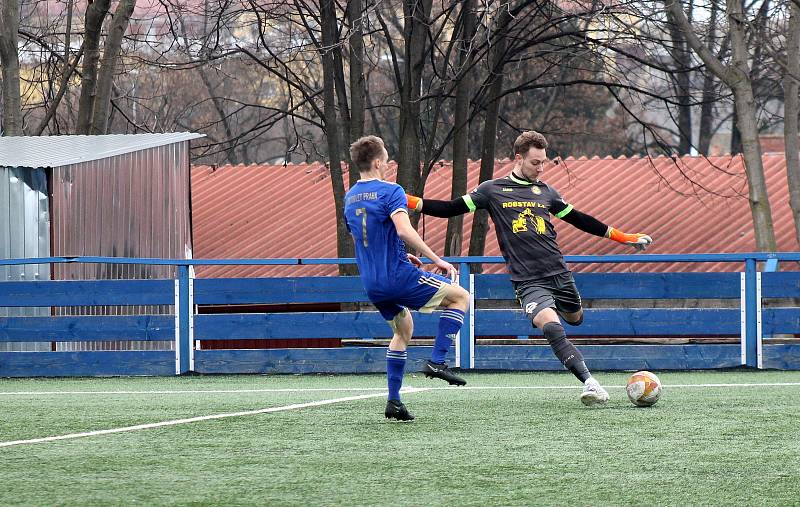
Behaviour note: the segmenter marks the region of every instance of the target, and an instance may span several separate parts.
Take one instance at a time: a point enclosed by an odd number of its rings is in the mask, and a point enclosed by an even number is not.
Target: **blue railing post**
[[[472,322],[474,299],[473,288],[471,285],[471,275],[468,263],[459,263],[459,284],[464,288],[470,292],[470,301],[459,336],[460,354],[458,366],[463,369],[469,369],[474,362],[473,356],[474,348],[474,329]]]
[[[190,321],[189,317],[192,310],[189,299],[189,265],[178,265],[178,277],[177,298],[175,311],[177,318],[176,340],[177,340],[175,349],[176,355],[176,374],[183,374],[189,372],[190,366],[190,332],[189,327]]]
[[[755,258],[748,258],[745,262],[745,324],[744,328],[745,334],[744,338],[745,344],[745,365],[749,367],[758,367],[758,345],[757,341],[758,321],[757,310],[758,306],[757,293],[757,264]]]

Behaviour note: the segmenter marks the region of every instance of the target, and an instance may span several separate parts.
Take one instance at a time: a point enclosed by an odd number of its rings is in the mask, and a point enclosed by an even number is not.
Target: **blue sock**
[[[387,363],[387,378],[389,394],[388,397],[389,400],[400,400],[400,390],[402,383],[407,356],[407,351],[395,351],[387,349],[386,359]]]
[[[456,335],[463,324],[465,312],[457,309],[447,309],[443,311],[439,321],[438,331],[434,343],[431,361],[435,363],[443,363],[447,353]]]

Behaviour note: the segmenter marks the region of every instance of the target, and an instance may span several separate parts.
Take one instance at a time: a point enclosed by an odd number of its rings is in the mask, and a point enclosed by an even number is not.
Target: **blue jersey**
[[[345,218],[347,227],[354,239],[356,258],[362,281],[371,300],[376,301],[391,299],[411,283],[416,286],[420,271],[408,261],[405,249],[392,220],[392,215],[399,212],[406,213],[406,198],[404,190],[400,185],[376,179],[359,181],[345,194]]]

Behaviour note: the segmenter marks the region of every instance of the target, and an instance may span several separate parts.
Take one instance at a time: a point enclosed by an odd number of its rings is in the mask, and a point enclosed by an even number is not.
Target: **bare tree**
[[[365,102],[366,90],[364,72],[364,62],[365,54],[363,37],[366,20],[362,0],[349,0],[347,8],[347,19],[349,23],[351,32],[348,38],[349,42],[349,58],[350,112],[350,127],[349,138],[351,143],[364,135],[366,107]],[[349,177],[351,187],[358,178],[357,171],[349,170]]]
[[[47,108],[44,117],[40,122],[35,131],[35,135],[42,135],[50,122],[56,115],[60,103],[69,89],[69,84],[73,74],[76,70],[79,62],[83,54],[83,48],[82,46],[71,64],[65,64],[62,74],[60,82],[59,90]]]
[[[494,30],[495,37],[489,56],[489,74],[484,115],[484,123],[481,150],[481,163],[479,177],[480,182],[486,181],[492,178],[495,160],[497,132],[504,81],[503,69],[507,59],[506,53],[508,45],[507,36],[510,24],[513,18],[510,12],[506,9],[502,9],[497,17],[497,21]],[[473,218],[469,251],[469,256],[480,256],[484,254],[486,234],[488,230],[488,212],[484,210],[478,210]],[[481,266],[473,266],[473,271],[478,272]]]
[[[23,129],[21,109],[20,82],[20,73],[18,49],[19,9],[18,0],[1,0],[0,5],[0,50],[0,65],[2,65],[2,97],[3,101],[2,128],[2,134],[9,136],[18,136],[23,134]]]
[[[681,2],[677,0],[666,0],[666,5],[676,23],[684,34],[689,45],[715,75],[732,90],[734,95],[737,125],[741,136],[749,190],[749,197],[757,248],[761,251],[776,251],[776,245],[770,203],[768,197],[758,134],[756,114],[757,106],[753,92],[745,33],[746,19],[740,0],[727,0],[726,12],[731,39],[732,54],[730,63],[726,64],[722,62],[706,47],[695,33],[684,12]]]
[[[671,12],[668,10],[669,30],[672,45],[670,51],[676,66],[675,70],[670,76],[673,82],[679,104],[678,109],[678,119],[677,123],[679,140],[678,153],[682,155],[689,154],[692,146],[692,103],[690,78],[691,58],[691,52],[682,31],[678,27]],[[691,24],[692,3],[690,3],[689,19]]]
[[[789,8],[790,12],[786,42],[786,67],[784,73],[784,128],[785,150],[789,191],[789,200],[794,220],[796,237],[800,245],[800,146],[798,146],[798,137],[800,133],[798,127],[798,114],[800,114],[800,65],[800,4],[795,1],[789,1]]]
[[[120,0],[113,16],[108,36],[105,41],[103,58],[98,76],[96,94],[92,110],[92,116],[90,132],[94,134],[107,134],[112,85],[117,71],[117,63],[123,39],[136,4],[136,0]]]
[[[698,144],[698,152],[704,155],[708,155],[712,136],[712,128],[714,105],[714,101],[717,96],[715,76],[713,72],[707,71],[703,75],[703,82],[701,103],[700,122]],[[717,23],[719,12],[719,0],[711,0],[708,28],[706,34],[706,47],[713,53],[717,30]]]
[[[320,48],[323,71],[323,95],[325,132],[328,148],[328,156],[332,188],[334,197],[337,220],[337,251],[339,257],[352,257],[354,250],[352,239],[347,232],[344,216],[344,199],[345,191],[340,154],[340,144],[341,136],[335,102],[335,58],[334,51],[337,46],[337,19],[335,5],[335,0],[320,0],[320,11],[322,39]],[[340,268],[340,272],[344,273],[348,271]]]
[[[427,44],[430,37],[429,31],[432,0],[403,0],[403,5],[405,25],[403,30],[404,42],[404,69],[400,95],[399,149],[397,183],[416,194],[422,191],[420,173],[422,135],[420,122],[421,108],[420,99]]]
[[[473,49],[476,24],[475,5],[473,0],[465,0],[461,3],[459,41],[457,45],[458,57],[458,66],[454,115],[453,154],[453,176],[451,190],[451,197],[456,198],[466,193],[467,185],[469,122],[471,116],[470,101],[472,94],[472,71]],[[461,251],[463,232],[463,214],[448,220],[444,251],[445,255],[460,255]]]
[[[110,7],[110,0],[94,0],[88,4],[85,15],[84,56],[78,114],[77,134],[90,134],[97,87],[98,64],[100,57],[100,43],[102,26]]]

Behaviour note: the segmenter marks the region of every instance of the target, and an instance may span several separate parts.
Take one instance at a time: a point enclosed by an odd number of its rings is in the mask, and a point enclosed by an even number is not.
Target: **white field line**
[[[236,417],[240,417],[308,408],[346,402],[386,396],[386,392],[375,393],[309,402],[255,410],[216,414],[173,420],[116,428],[53,436],[23,440],[0,442],[0,448],[26,444],[32,444],[94,436],[135,431],[212,420]],[[423,392],[425,388],[412,388],[405,390],[406,393]]]
[[[380,390],[380,392],[283,406],[266,408],[257,410],[217,414],[116,428],[23,440],[0,442],[0,447],[39,443],[134,431],[220,419],[286,411],[386,396],[386,392],[381,388],[319,388],[301,389],[292,389],[213,390],[206,391],[198,390],[151,391],[78,391],[66,392],[44,391],[16,392],[0,392],[0,395],[30,395],[99,394],[103,395],[116,394],[174,394],[197,393],[253,393],[286,392],[354,391]],[[464,386],[460,387],[403,388],[403,393],[411,393],[438,390],[541,390],[575,389],[580,386]],[[783,387],[800,386],[800,382],[787,382],[783,383],[721,383],[664,385],[665,388],[743,387],[767,387],[772,386]],[[623,388],[624,386],[613,385],[608,388]]]
[[[745,387],[792,386],[800,386],[800,382],[787,382],[785,383],[718,383],[696,384],[661,384],[664,389],[680,388],[703,388],[726,387]],[[505,389],[512,390],[539,389],[580,389],[583,385],[577,384],[573,386],[464,386],[460,387],[456,386],[427,388],[428,390],[451,389],[478,390],[501,390]],[[606,388],[617,389],[622,389],[626,387],[622,385],[602,385]]]
[[[275,393],[328,392],[352,392],[377,391],[386,392],[386,388],[376,387],[345,387],[341,388],[274,388],[252,389],[210,390],[201,390],[117,391],[18,391],[0,392],[0,396],[72,395],[148,395],[159,394],[163,395],[178,394],[200,394]],[[411,387],[403,388],[403,392],[410,392],[434,390],[559,390],[563,389],[570,390],[578,389],[583,387],[578,383],[568,386],[460,386],[438,387]],[[800,386],[800,382],[777,382],[773,383],[716,383],[694,384],[663,384],[664,388],[703,388],[726,387],[783,387]],[[607,385],[603,387],[614,389],[626,387],[621,385]]]
[[[788,382],[784,383],[747,383],[743,384],[735,383],[720,383],[696,384],[664,384],[663,387],[668,388],[684,388],[707,387],[767,387],[774,386],[781,387],[800,386],[800,382]]]
[[[386,387],[366,387],[364,388],[275,388],[253,389],[205,390],[198,389],[194,390],[166,390],[150,391],[142,390],[110,391],[34,391],[0,392],[0,396],[9,395],[82,395],[86,394],[109,395],[121,394],[126,395],[174,394],[220,394],[243,393],[287,393],[310,392],[343,392],[386,391]]]

